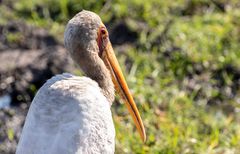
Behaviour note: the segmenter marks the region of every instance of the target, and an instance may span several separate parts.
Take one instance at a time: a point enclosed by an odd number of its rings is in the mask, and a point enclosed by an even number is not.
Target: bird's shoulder
[[[68,73],[64,73],[62,74],[56,75],[49,79],[43,86],[43,88],[47,88],[51,90],[52,89],[57,89],[70,90],[70,88],[76,89],[80,89],[95,88],[99,90],[100,90],[99,86],[98,86],[97,82],[87,77],[83,76],[82,77],[73,75],[73,74]]]
[[[92,102],[96,103],[101,102],[107,102],[106,98],[104,96],[101,91],[101,89],[95,81],[87,77],[82,77],[76,76],[68,73],[64,73],[55,76],[50,79],[40,88],[35,97],[33,101],[34,103],[37,102],[42,104],[55,103],[53,104],[66,103],[70,101],[68,100],[75,100],[79,102],[80,103],[86,102],[90,103]]]
[[[52,94],[53,92],[55,97],[56,95],[54,94],[58,93],[62,95],[75,95],[73,94],[83,95],[85,96],[87,92],[90,92],[91,90],[95,90],[95,93],[97,93],[101,91],[100,87],[99,87],[97,82],[87,77],[82,77],[73,75],[69,73],[64,73],[62,74],[56,75],[54,76],[45,83],[39,90],[40,93],[43,92],[46,94],[50,95],[54,95]]]

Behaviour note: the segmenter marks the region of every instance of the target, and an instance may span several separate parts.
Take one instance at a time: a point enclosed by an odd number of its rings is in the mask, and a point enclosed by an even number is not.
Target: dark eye
[[[101,29],[101,33],[102,35],[106,35],[107,33],[105,28],[103,26]]]

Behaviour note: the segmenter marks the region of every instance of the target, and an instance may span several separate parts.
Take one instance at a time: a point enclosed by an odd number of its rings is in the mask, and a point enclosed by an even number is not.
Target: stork
[[[67,24],[64,35],[64,43],[72,58],[79,66],[83,72],[88,76],[86,77],[81,77],[66,73],[54,76],[45,83],[38,91],[31,104],[17,148],[16,154],[69,154],[102,153],[106,154],[114,153],[115,145],[115,130],[110,109],[115,97],[115,89],[126,105],[133,119],[137,129],[140,134],[142,141],[146,140],[145,130],[139,113],[135,103],[127,85],[115,55],[109,38],[108,31],[98,15],[92,12],[83,10],[74,16]]]

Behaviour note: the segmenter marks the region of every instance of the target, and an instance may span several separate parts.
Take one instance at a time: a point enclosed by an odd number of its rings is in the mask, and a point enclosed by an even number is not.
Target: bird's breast
[[[115,131],[112,119],[109,103],[102,93],[97,83],[89,78],[73,76],[72,74],[64,74],[55,76],[47,81],[40,89],[36,95],[32,103],[27,116],[20,142],[18,148],[18,153],[27,152],[23,150],[28,150],[20,147],[33,147],[29,153],[49,153],[97,153],[109,153],[114,151],[114,145]]]

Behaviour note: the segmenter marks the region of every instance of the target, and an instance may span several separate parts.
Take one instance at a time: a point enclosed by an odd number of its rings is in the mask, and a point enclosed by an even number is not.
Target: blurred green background
[[[93,11],[100,15],[110,32],[110,38],[127,80],[145,124],[147,135],[147,142],[143,145],[125,106],[116,101],[112,107],[113,116],[116,129],[116,153],[166,153],[170,154],[179,153],[201,153],[234,154],[240,153],[240,4],[239,0],[178,0],[172,1],[150,0],[145,1],[135,0],[60,0],[31,0],[0,0],[0,24],[3,28],[13,21],[23,23],[39,29],[45,29],[56,41],[58,45],[63,46],[63,36],[64,28],[69,19],[83,9]],[[8,31],[2,34],[1,45],[8,44],[0,53],[20,48],[24,33]],[[5,129],[0,129],[0,145],[3,140],[10,146],[17,143],[19,136],[15,135],[15,130],[9,127]],[[32,97],[28,99],[19,99],[15,108],[25,103],[28,107]],[[41,85],[30,84],[28,89],[34,94]],[[10,113],[12,118],[18,111],[11,112],[4,108],[3,117]],[[5,153],[11,153],[14,149],[7,151],[3,143],[0,148]],[[82,74],[78,69],[71,71],[76,74]],[[0,121],[0,127],[5,126]],[[0,60],[0,65],[4,64]]]

